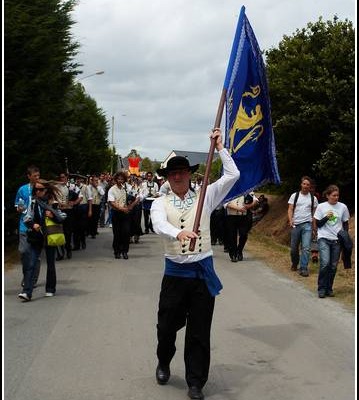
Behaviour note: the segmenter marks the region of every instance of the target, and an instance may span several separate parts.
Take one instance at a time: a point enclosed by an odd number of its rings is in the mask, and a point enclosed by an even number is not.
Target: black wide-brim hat
[[[167,177],[168,173],[168,172],[176,170],[184,169],[188,169],[192,172],[191,173],[195,172],[198,168],[200,164],[196,164],[191,166],[187,158],[182,156],[174,156],[168,160],[166,167],[164,168],[157,169],[157,174],[161,176]]]

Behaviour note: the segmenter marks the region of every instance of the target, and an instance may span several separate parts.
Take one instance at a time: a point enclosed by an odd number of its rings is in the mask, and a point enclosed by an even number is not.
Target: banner
[[[224,86],[226,93],[226,117],[225,146],[229,151],[240,172],[240,177],[223,202],[229,201],[241,195],[245,194],[266,183],[280,183],[275,151],[275,143],[270,112],[270,102],[264,64],[261,52],[253,31],[245,14],[245,8],[243,5],[240,15],[229,61]]]

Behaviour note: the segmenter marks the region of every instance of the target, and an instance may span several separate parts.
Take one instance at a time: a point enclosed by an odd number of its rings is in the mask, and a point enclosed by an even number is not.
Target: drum
[[[150,210],[152,205],[153,200],[155,200],[155,198],[148,197],[143,200],[143,209],[146,210]]]

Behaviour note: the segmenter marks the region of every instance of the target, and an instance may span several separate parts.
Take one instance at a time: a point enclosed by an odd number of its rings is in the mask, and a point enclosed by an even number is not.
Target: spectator
[[[29,181],[28,183],[21,186],[18,190],[15,199],[15,205],[16,209],[19,214],[19,244],[18,248],[20,255],[22,265],[23,277],[25,273],[30,267],[31,259],[31,247],[27,239],[27,231],[28,229],[24,222],[24,218],[32,201],[32,194],[34,185],[40,178],[40,171],[38,167],[32,165],[27,168],[27,177]],[[33,287],[36,287],[40,271],[40,257],[36,262],[33,278],[34,278]],[[21,284],[22,288],[24,285],[24,277],[23,278]]]
[[[301,186],[300,191],[293,193],[288,200],[288,222],[291,229],[291,249],[290,253],[291,257],[291,271],[297,271],[299,262],[300,262],[299,274],[304,277],[308,277],[309,275],[308,267],[312,236],[312,222],[314,213],[318,204],[318,200],[310,191],[312,184],[311,178],[307,176],[303,176],[301,179]],[[299,245],[301,245],[301,253],[299,257]]]
[[[56,274],[55,263],[56,247],[47,246],[46,237],[47,228],[45,222],[46,217],[51,219],[57,223],[61,223],[66,217],[65,213],[54,208],[58,205],[56,196],[59,194],[59,189],[53,183],[39,178],[34,185],[32,195],[33,198],[29,210],[24,221],[28,229],[28,237],[31,247],[31,263],[27,265],[24,276],[24,288],[23,292],[19,293],[18,297],[25,302],[30,301],[32,297],[33,285],[33,281],[36,265],[36,261],[40,256],[43,248],[45,248],[47,264],[46,282],[45,289],[46,291],[45,296],[50,297],[54,296],[56,291]]]
[[[335,185],[329,185],[323,194],[327,201],[319,204],[314,215],[314,227],[317,228],[319,253],[320,267],[318,278],[318,294],[319,298],[331,297],[334,296],[333,285],[337,269],[337,265],[339,260],[341,248],[338,236],[339,232],[344,229],[347,233],[349,229],[349,212],[347,206],[343,203],[339,202],[339,188]]]

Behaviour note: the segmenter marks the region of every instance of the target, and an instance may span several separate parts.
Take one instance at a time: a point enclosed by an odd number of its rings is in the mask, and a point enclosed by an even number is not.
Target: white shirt
[[[296,205],[294,209],[293,217],[292,219],[293,225],[297,225],[303,223],[312,221],[312,213],[311,209],[312,205],[311,194],[309,193],[305,195],[299,192],[299,194]],[[289,197],[288,204],[294,204],[294,200],[296,192]],[[314,195],[314,205],[313,209],[315,210],[318,205],[318,200]]]
[[[159,188],[157,183],[153,181],[146,181],[142,183],[141,188],[141,193],[143,197],[143,198],[150,197],[154,197],[158,192]]]
[[[319,221],[327,215],[329,211],[333,211],[333,217],[330,218],[322,227],[318,228],[318,239],[323,238],[331,240],[338,240],[337,234],[343,227],[343,223],[349,220],[350,215],[347,207],[344,203],[338,202],[335,204],[330,204],[327,202],[319,204],[314,214],[314,218]]]
[[[169,182],[167,181],[165,181],[161,186],[159,190],[159,195],[162,196],[169,194],[171,191],[171,187]]]
[[[210,214],[221,202],[239,178],[240,174],[232,158],[226,149],[223,149],[218,152],[222,161],[224,174],[215,182],[207,186],[206,195],[204,201],[202,212],[208,213]],[[151,218],[154,229],[157,234],[165,235],[177,241],[177,236],[182,230],[168,222],[164,204],[165,196],[160,196],[154,200],[151,209]],[[212,249],[211,251],[194,255],[178,255],[169,257],[173,262],[182,263],[195,262],[205,258],[213,254]],[[189,190],[183,201],[185,203],[191,197]]]

